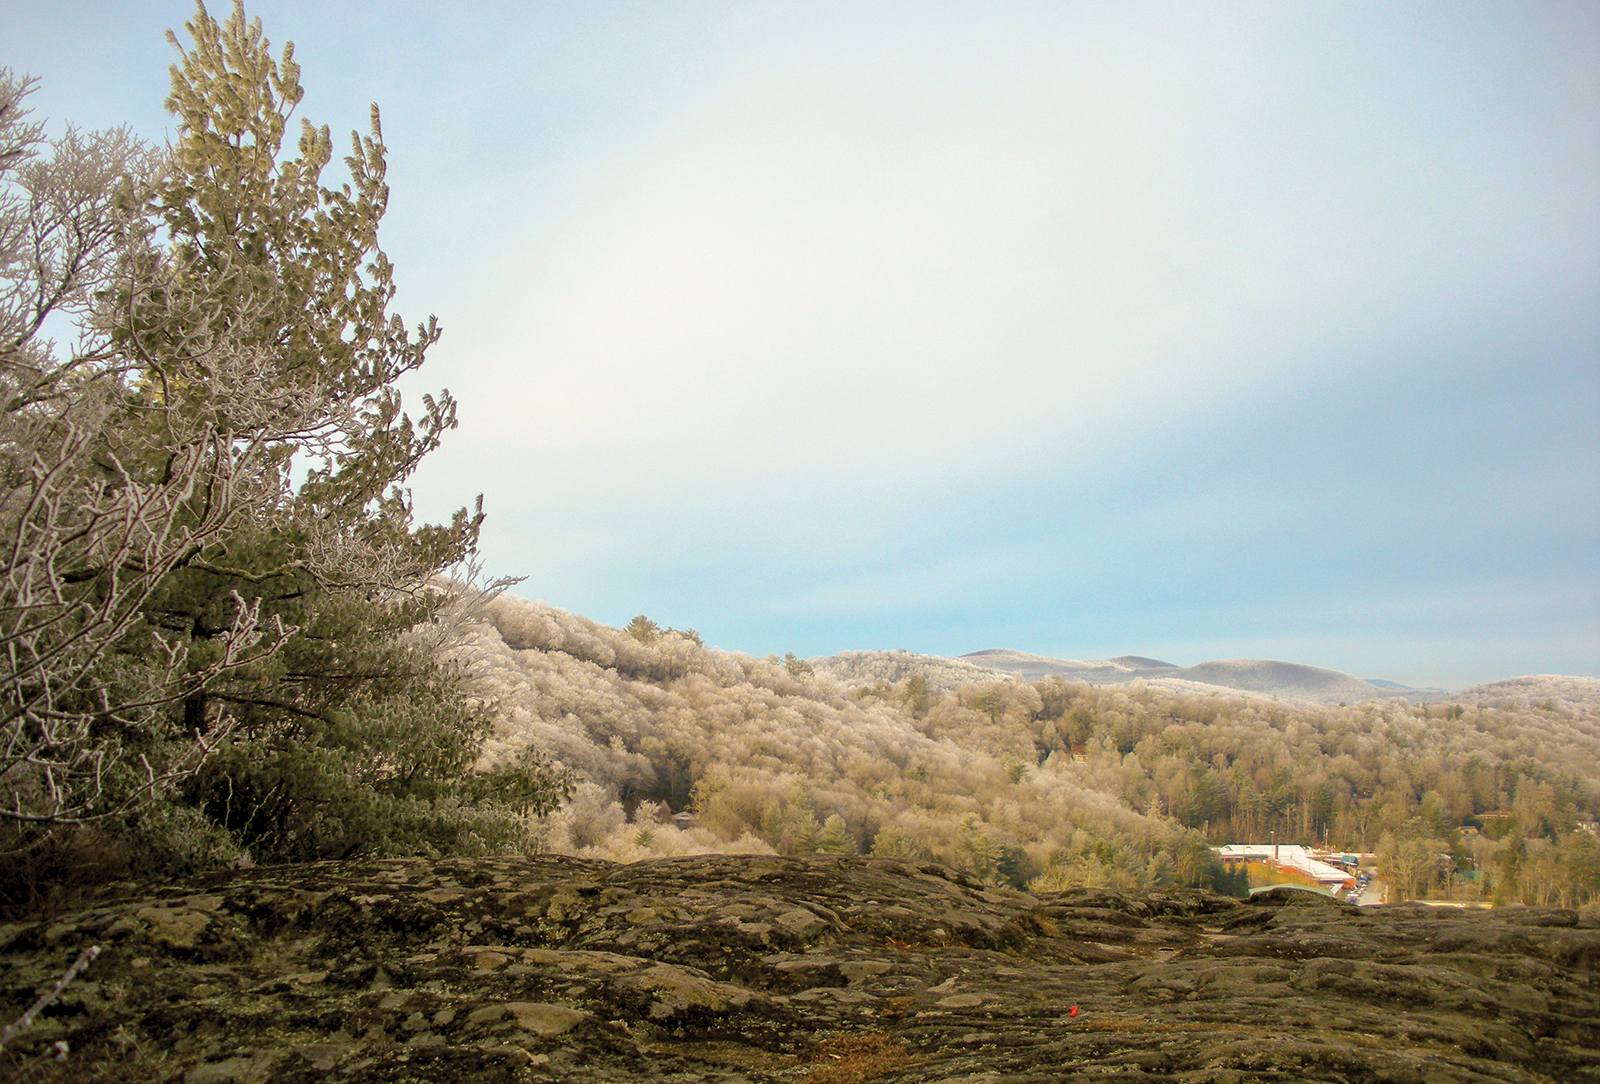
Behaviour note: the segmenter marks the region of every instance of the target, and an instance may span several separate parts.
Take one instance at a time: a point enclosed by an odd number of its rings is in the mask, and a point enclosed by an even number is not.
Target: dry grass
[[[1046,937],[1058,937],[1061,932],[1060,924],[1047,916],[1027,915],[1024,920],[1031,924],[1036,932]]]
[[[904,1044],[884,1032],[863,1035],[836,1037],[819,1041],[804,1058],[811,1065],[804,1079],[810,1084],[859,1084],[909,1067],[918,1061],[907,1052]]]
[[[957,947],[967,947],[964,942],[947,936],[924,941],[909,942],[886,936],[885,943],[887,947],[900,951],[911,951],[920,952],[935,951]]]
[[[0,922],[41,920],[88,905],[108,883],[128,874],[128,861],[121,846],[104,833],[89,827],[66,828],[33,842],[11,827],[0,828]]]

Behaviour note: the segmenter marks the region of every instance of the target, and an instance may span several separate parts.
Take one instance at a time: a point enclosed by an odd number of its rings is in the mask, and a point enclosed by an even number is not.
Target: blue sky
[[[1541,671],[1600,676],[1600,6],[1575,4],[813,3],[312,4],[252,3],[273,42],[294,41],[307,96],[300,113],[339,132],[364,126],[368,101],[382,106],[393,194],[383,233],[409,320],[437,313],[446,334],[410,392],[450,388],[463,425],[413,479],[419,511],[435,520],[484,492],[489,570],[528,576],[519,592],[615,624],[641,613],[752,654],[899,647],[945,655],[998,646],[1079,659],[1138,652],[1185,665],[1216,658],[1277,658],[1446,688]],[[0,63],[42,77],[38,114],[164,137],[169,28],[191,17],[188,3],[0,2]]]

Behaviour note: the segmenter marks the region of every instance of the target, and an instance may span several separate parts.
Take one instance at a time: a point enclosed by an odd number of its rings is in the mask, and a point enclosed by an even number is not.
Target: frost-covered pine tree
[[[469,773],[488,719],[427,629],[461,599],[437,577],[472,553],[483,514],[463,509],[446,525],[415,525],[404,481],[456,420],[450,396],[424,397],[417,419],[403,412],[396,380],[420,367],[440,331],[431,319],[412,329],[391,312],[393,269],[377,243],[388,194],[377,107],[367,137],[353,135],[344,183],[323,182],[334,148],[328,129],[302,121],[293,151],[284,142],[302,93],[291,44],[275,60],[261,28],[238,4],[222,24],[199,3],[173,73],[168,106],[179,122],[175,144],[159,156],[123,133],[45,141],[20,108],[26,81],[0,81],[0,262],[0,378],[5,396],[0,571],[0,646],[7,647],[4,816],[21,842],[64,825],[101,821],[148,834],[152,822],[201,816],[258,851],[284,858],[481,844],[504,827],[482,808],[491,791]],[[522,812],[548,808],[560,787],[526,763],[511,790]],[[80,338],[65,352],[42,336],[55,313],[75,322]]]

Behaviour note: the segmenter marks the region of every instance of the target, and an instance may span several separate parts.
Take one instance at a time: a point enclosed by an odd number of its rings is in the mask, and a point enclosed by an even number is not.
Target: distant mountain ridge
[[[1395,686],[1382,687],[1341,672],[1283,661],[1242,659],[1213,661],[1185,667],[1155,659],[1131,655],[1099,660],[1074,660],[1050,658],[1007,649],[991,649],[965,654],[960,659],[1003,673],[1016,674],[1030,681],[1053,675],[1097,685],[1118,684],[1135,680],[1188,682],[1269,696],[1323,703],[1353,702],[1396,695]]]
[[[1139,681],[1174,690],[1224,692],[1327,705],[1399,698],[1412,702],[1452,701],[1525,706],[1542,702],[1558,702],[1580,709],[1600,708],[1600,678],[1566,675],[1537,675],[1517,677],[1460,690],[1409,687],[1389,680],[1363,680],[1339,671],[1273,660],[1217,660],[1186,667],[1146,656],[1126,655],[1108,659],[1078,660],[1047,657],[1009,649],[987,649],[956,657],[923,655],[905,651],[849,651],[809,660],[816,672],[848,686],[879,682],[898,683],[915,674],[933,689],[948,691],[969,683],[982,682],[986,674],[1032,682],[1052,675],[1101,687]]]

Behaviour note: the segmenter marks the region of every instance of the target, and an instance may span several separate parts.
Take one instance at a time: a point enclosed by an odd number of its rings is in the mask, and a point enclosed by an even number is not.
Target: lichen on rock
[[[1557,910],[1447,911],[1414,906],[1362,909],[1286,890],[1239,901],[1191,890],[1137,897],[1088,888],[1038,896],[987,887],[951,870],[879,859],[711,855],[622,865],[551,856],[430,862],[418,859],[266,867],[167,885],[131,886],[75,914],[0,928],[0,1013],[14,1020],[87,944],[102,945],[101,957],[0,1058],[0,1076],[27,1069],[33,1079],[245,1084],[256,1081],[827,1081],[1058,1080],[1078,1075],[1118,1081],[1600,1081],[1600,925],[1592,915]]]

